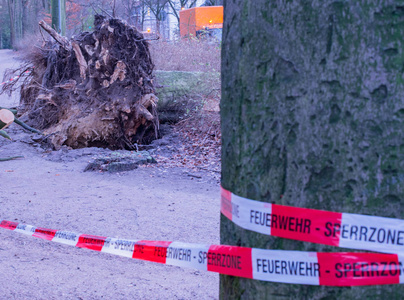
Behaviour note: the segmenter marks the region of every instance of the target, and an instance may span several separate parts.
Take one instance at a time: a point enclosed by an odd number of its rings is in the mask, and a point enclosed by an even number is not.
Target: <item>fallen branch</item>
[[[3,107],[0,106],[0,111],[2,109],[6,109],[10,111],[15,115],[17,114],[17,109],[15,109]]]
[[[14,157],[0,158],[0,161],[7,161],[14,160],[20,158],[24,158],[24,156],[12,156]]]
[[[10,110],[6,109],[0,109],[0,129],[4,129],[8,127],[14,120],[14,115]]]
[[[41,27],[59,43],[63,48],[67,50],[71,50],[72,48],[72,47],[68,40],[64,37],[60,35],[52,28],[42,20],[39,22],[39,26]]]
[[[14,122],[19,125],[25,129],[34,133],[40,134],[43,135],[43,133],[39,131],[34,128],[33,128],[21,121],[16,118],[15,117]]]
[[[0,130],[0,136],[4,136],[3,137],[8,139],[11,140],[11,138],[4,130]]]
[[[203,177],[201,176],[189,173],[187,173],[188,176],[198,178],[199,179]]]
[[[211,172],[221,173],[221,171],[214,170],[202,167],[197,166],[197,168]]]
[[[158,36],[155,38],[147,38],[135,40],[135,41],[139,42],[137,41],[153,41],[158,40],[161,38]]]

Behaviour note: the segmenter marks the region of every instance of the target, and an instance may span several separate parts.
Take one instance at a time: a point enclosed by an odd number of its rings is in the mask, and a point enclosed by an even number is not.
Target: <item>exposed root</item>
[[[117,19],[106,20],[105,17],[97,15],[94,22],[95,32],[84,32],[70,40],[61,36],[43,22],[39,23],[53,38],[34,48],[25,65],[7,76],[19,74],[21,83],[21,109],[25,114],[22,119],[29,125],[43,131],[55,148],[66,145],[76,148],[93,146],[106,147],[113,149],[130,148],[136,144],[147,144],[158,137],[159,124],[156,106],[158,100],[154,94],[153,77],[152,73],[154,66],[151,60],[148,45],[141,33],[134,28]],[[18,87],[15,80],[3,85],[3,91],[9,92]]]

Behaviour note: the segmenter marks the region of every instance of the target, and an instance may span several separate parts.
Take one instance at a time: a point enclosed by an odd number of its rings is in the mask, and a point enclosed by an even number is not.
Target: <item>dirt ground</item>
[[[219,168],[216,160],[213,167],[191,168],[187,163],[177,164],[179,158],[186,160],[179,151],[187,148],[186,141],[170,126],[166,126],[166,136],[148,150],[160,163],[120,173],[96,172],[82,172],[92,157],[110,150],[91,148],[73,150],[66,148],[56,151],[51,151],[32,140],[33,135],[14,124],[7,131],[14,140],[0,139],[0,157],[23,155],[23,159],[0,162],[0,218],[41,227],[102,236],[134,239],[178,241],[205,244],[218,244],[220,208],[219,197]],[[219,298],[219,278],[217,274],[135,260],[63,245],[27,236],[0,228],[0,298],[10,299],[213,299]],[[15,66],[14,53],[7,50],[0,50],[0,75],[5,68]],[[18,104],[18,97],[0,96],[0,106],[10,107]]]

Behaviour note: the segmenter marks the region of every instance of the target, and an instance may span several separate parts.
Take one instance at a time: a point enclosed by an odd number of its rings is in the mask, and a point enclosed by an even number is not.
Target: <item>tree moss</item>
[[[404,1],[296,1],[232,0],[225,3],[224,37],[222,51],[222,185],[238,195],[262,201],[302,207],[403,218],[404,186],[404,101],[404,50],[402,39],[404,35]],[[377,299],[382,296],[399,299],[404,291],[404,286],[385,286],[345,288],[317,287],[271,283],[221,276],[221,298],[262,299]],[[221,217],[221,243],[271,249],[322,251],[341,251],[342,249],[269,237],[243,230]]]

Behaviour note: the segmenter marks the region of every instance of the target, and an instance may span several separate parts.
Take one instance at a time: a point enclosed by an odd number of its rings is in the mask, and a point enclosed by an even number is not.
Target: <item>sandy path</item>
[[[42,227],[103,236],[131,239],[162,240],[215,244],[219,244],[219,184],[207,173],[200,173],[201,178],[189,177],[186,169],[140,168],[129,172],[113,173],[83,172],[89,158],[97,153],[98,149],[64,150],[49,153],[31,141],[29,134],[13,124],[8,131],[15,141],[0,139],[0,156],[25,155],[24,159],[4,162],[0,162],[0,218]],[[30,237],[0,228],[0,298],[11,299],[96,299],[104,298],[117,299],[207,299],[218,298],[218,275],[216,274],[140,261],[67,246]],[[4,56],[5,52],[0,50],[0,68],[4,67]]]

